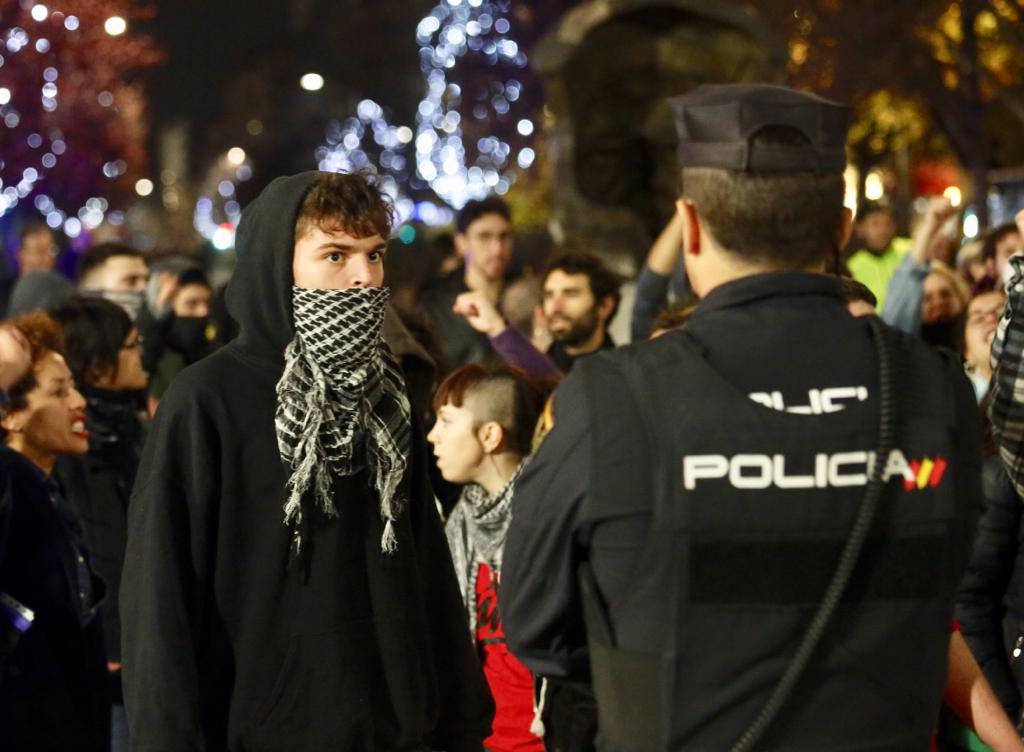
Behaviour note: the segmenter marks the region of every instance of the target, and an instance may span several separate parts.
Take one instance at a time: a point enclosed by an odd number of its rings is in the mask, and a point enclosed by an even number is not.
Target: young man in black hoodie
[[[421,430],[410,413],[402,375],[380,335],[387,290],[381,286],[384,240],[390,233],[391,211],[372,181],[362,176],[310,172],[273,181],[245,211],[237,235],[238,264],[227,294],[228,308],[242,330],[232,343],[182,373],[164,396],[144,452],[132,501],[122,599],[125,694],[134,748],[151,752],[198,750],[480,750],[494,710],[465,626],[461,599],[427,477],[427,461]]]

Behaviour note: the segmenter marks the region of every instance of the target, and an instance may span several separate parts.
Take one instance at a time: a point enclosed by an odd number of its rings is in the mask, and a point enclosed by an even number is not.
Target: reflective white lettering
[[[729,468],[729,462],[726,457],[719,455],[695,455],[682,457],[684,489],[691,490],[696,489],[696,484],[699,479],[706,479],[725,478]]]
[[[748,454],[734,455],[729,465],[729,480],[736,489],[764,489],[772,485],[772,462],[770,458],[764,455]],[[744,475],[744,469],[752,469],[757,471],[758,475]]]
[[[887,481],[894,476],[898,476],[905,481],[910,482],[915,482],[915,476],[908,463],[904,455],[901,451],[895,449],[890,452],[883,474],[883,480]]]
[[[826,488],[828,485],[828,455],[819,453],[815,455],[815,482],[817,488]]]
[[[829,485],[833,487],[841,487],[865,485],[868,480],[866,469],[869,460],[867,452],[859,451],[855,452],[844,452],[835,454],[829,457],[828,468],[828,475]],[[866,471],[844,475],[839,470],[843,465],[862,465]]]
[[[785,469],[786,459],[784,455],[778,454],[773,456],[773,466],[776,486],[783,489],[813,488],[815,485],[815,478],[809,475],[803,476],[799,475],[787,476]]]
[[[863,386],[850,386],[846,387],[832,387],[821,389],[816,388],[808,390],[807,404],[787,406],[781,391],[749,393],[749,398],[753,401],[775,410],[804,415],[819,415],[835,413],[844,410],[849,402],[862,402],[868,400],[868,389]]]
[[[766,454],[744,453],[729,457],[716,454],[682,456],[682,479],[685,490],[694,490],[700,481],[725,480],[734,488],[742,490],[760,490],[772,487],[786,490],[797,489],[854,487],[866,485],[875,467],[876,455],[871,451],[850,451],[831,454],[817,453],[813,455],[813,472],[809,474],[787,474],[787,462],[792,459],[782,454]],[[902,450],[894,449],[889,453],[882,476],[884,482],[897,478],[907,483],[909,490],[917,481],[917,477]],[[942,457],[923,459],[924,467],[931,467],[931,463],[946,463]],[[807,455],[795,462],[798,466],[807,467]]]

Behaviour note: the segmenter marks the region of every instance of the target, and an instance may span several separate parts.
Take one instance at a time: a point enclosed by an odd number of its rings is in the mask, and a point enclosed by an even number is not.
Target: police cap
[[[850,112],[848,107],[812,94],[780,86],[761,84],[729,84],[725,85],[703,85],[669,101],[675,111],[679,143],[679,159],[682,167],[704,167],[738,171],[765,172],[842,172],[846,164],[845,141]],[[751,144],[753,137],[765,127],[780,126],[795,129],[807,138],[808,143],[799,145]]]

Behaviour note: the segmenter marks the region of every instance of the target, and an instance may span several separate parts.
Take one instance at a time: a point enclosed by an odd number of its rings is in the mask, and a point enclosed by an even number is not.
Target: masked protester
[[[383,258],[392,220],[390,205],[370,177],[310,172],[273,181],[243,213],[236,240],[238,261],[226,300],[242,332],[232,342],[182,372],[164,395],[145,447],[130,506],[127,567],[121,585],[126,704],[133,744],[140,749],[294,750],[481,750],[494,709],[466,627],[464,608],[427,474],[429,456],[392,351],[380,337],[389,290],[383,287]]]
[[[212,315],[212,304],[213,292],[203,272],[196,268],[189,268],[179,274],[174,294],[171,298],[169,314],[161,329],[158,351],[151,354],[153,374],[150,384],[150,393],[157,401],[161,398],[171,382],[185,367],[194,363],[213,352],[219,345],[218,330]]]
[[[90,248],[82,257],[79,267],[79,289],[85,295],[104,298],[121,306],[135,323],[143,313],[145,308],[145,291],[149,278],[149,270],[142,253],[132,247],[117,243],[103,243]]]

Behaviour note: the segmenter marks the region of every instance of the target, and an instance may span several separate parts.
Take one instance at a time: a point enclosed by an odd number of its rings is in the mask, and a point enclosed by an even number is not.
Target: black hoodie
[[[293,336],[291,297],[293,230],[298,208],[316,173],[277,179],[245,210],[237,235],[238,264],[227,294],[228,308],[242,330],[231,344],[182,372],[163,398],[145,448],[130,508],[128,545],[121,591],[125,698],[134,750],[173,752],[228,750],[460,750],[479,749],[490,728],[492,704],[464,623],[462,604],[427,475],[428,454],[418,425],[404,487],[409,503],[399,519],[397,554],[382,554],[379,503],[366,472],[335,479],[336,519],[316,519],[304,536],[305,562],[292,559],[282,508],[288,474],[279,456],[274,428],[275,388],[283,369],[283,352]]]

